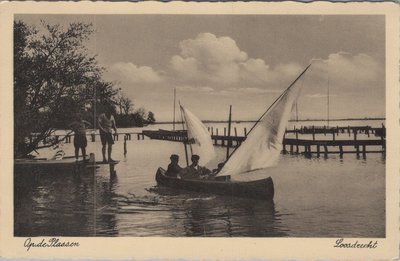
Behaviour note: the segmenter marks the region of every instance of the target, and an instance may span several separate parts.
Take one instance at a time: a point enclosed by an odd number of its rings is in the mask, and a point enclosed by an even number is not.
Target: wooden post
[[[383,152],[386,153],[386,145],[384,136],[386,136],[386,131],[385,126],[382,122],[382,130],[381,134],[382,148]]]
[[[313,141],[315,141],[315,128],[316,127],[312,126],[312,133]]]
[[[350,127],[349,125],[347,129],[349,136],[350,138],[351,135]]]
[[[340,157],[342,160],[343,156],[343,146],[341,145],[339,145]]]
[[[127,144],[126,140],[127,142],[127,138],[125,135],[124,140],[124,156],[126,156],[127,152]]]
[[[212,126],[211,129],[211,135],[214,135],[214,130]]]
[[[299,146],[300,145],[296,144],[296,154],[299,154]]]
[[[218,137],[218,128],[216,128],[216,134]]]
[[[363,159],[366,159],[366,145],[363,145]]]
[[[110,175],[111,177],[115,177],[116,176],[115,165],[116,164],[110,163],[109,165],[110,171]]]
[[[286,144],[283,144],[283,149],[282,154],[286,154],[287,152],[286,148]]]
[[[232,144],[230,138],[231,140],[231,119],[232,105],[230,105],[229,115],[228,124],[228,137],[229,139],[227,141],[227,145],[226,160],[228,160],[230,154],[229,152],[229,148],[231,144]],[[225,131],[226,127],[225,129],[224,127],[224,133]]]
[[[140,134],[138,132],[137,136],[137,140],[140,140]]]
[[[293,146],[291,143],[290,148],[290,154],[293,154],[294,153]]]
[[[95,133],[91,133],[91,141],[94,142],[95,142]]]
[[[224,136],[226,136],[226,127],[224,127]]]
[[[317,145],[317,156],[319,159],[320,155],[320,145]]]
[[[328,149],[327,145],[324,145],[324,157],[327,158],[328,158]]]
[[[244,131],[244,136],[247,137],[247,130],[245,126]]]
[[[236,127],[234,127],[235,137],[237,137],[237,131]]]
[[[356,145],[356,155],[358,159],[359,157],[360,152],[359,149],[359,145]]]
[[[333,141],[335,141],[335,133],[334,129],[332,133],[333,135]]]

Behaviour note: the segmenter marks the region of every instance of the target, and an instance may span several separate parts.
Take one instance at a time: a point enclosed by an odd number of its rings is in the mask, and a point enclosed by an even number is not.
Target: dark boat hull
[[[209,180],[179,179],[165,176],[165,170],[162,168],[158,168],[156,175],[156,180],[158,185],[170,187],[178,189],[209,193],[231,196],[240,197],[254,198],[268,200],[273,200],[274,194],[274,187],[273,182],[271,176],[265,179],[254,181],[245,182],[243,181],[229,181]]]

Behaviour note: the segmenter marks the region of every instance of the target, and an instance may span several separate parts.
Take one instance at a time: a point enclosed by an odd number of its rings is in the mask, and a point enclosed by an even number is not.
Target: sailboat
[[[222,168],[213,179],[200,180],[196,179],[182,179],[164,176],[166,171],[162,168],[159,168],[156,173],[156,180],[158,184],[179,189],[241,197],[257,198],[267,200],[273,200],[274,194],[274,185],[271,176],[259,176],[255,179],[247,178],[253,176],[254,172],[261,169],[266,169],[275,165],[279,159],[282,148],[282,142],[285,130],[299,94],[302,85],[296,83],[305,73],[311,65],[310,63],[303,71],[282,93],[269,107],[261,116],[249,132],[246,139],[229,157]],[[200,152],[211,151],[210,146],[212,143],[209,134],[202,123],[189,111],[183,108],[182,111],[185,116],[185,120],[187,124],[188,140],[195,144],[199,144]],[[205,161],[210,160],[210,157],[206,157]],[[264,171],[264,175],[269,173]],[[201,148],[207,148],[205,151]]]

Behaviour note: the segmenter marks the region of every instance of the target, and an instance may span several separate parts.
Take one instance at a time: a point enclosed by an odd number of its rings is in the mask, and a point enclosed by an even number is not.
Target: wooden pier
[[[330,154],[338,154],[342,158],[344,154],[352,153],[358,156],[362,155],[364,159],[368,153],[385,153],[386,147],[386,132],[385,125],[379,128],[373,128],[369,126],[355,126],[337,127],[315,126],[296,128],[290,130],[286,130],[284,138],[282,142],[283,146],[282,153],[298,154],[302,154],[308,157],[315,155],[319,158],[322,154],[326,157]],[[209,129],[214,145],[221,146],[238,147],[246,138],[246,136],[238,136],[235,127],[234,132],[235,136],[226,136],[226,128],[224,128],[224,135],[220,135],[217,128],[214,135],[214,130],[211,126]],[[156,131],[143,131],[143,134],[151,139],[155,139],[173,141],[187,141],[187,135],[186,131],[173,131],[160,130]],[[366,139],[359,139],[360,134],[366,136]],[[247,130],[245,128],[242,133],[247,134]],[[293,138],[287,137],[291,135],[294,136]],[[346,139],[343,139],[344,135],[346,135]]]
[[[320,126],[302,126],[299,128],[287,129],[282,142],[283,146],[282,153],[299,154],[303,154],[308,157],[314,155],[318,157],[322,155],[326,157],[329,154],[338,154],[342,158],[344,154],[353,153],[358,156],[362,155],[365,159],[367,153],[385,153],[386,147],[386,128],[382,123],[382,127],[376,128],[368,126],[338,126],[334,127]],[[187,136],[186,130],[181,130],[173,131],[159,129],[161,130],[143,130],[142,132],[118,133],[113,136],[115,141],[118,141],[120,136],[123,137],[124,145],[124,155],[127,151],[126,146],[127,141],[132,140],[136,137],[137,140],[142,140],[146,137],[153,139],[180,142],[189,142]],[[243,128],[242,135],[238,135],[237,127],[233,128],[232,134],[229,136],[225,127],[221,132],[218,128],[208,127],[214,145],[221,146],[238,147],[245,140],[248,133],[246,128]],[[63,136],[57,134],[56,139],[63,138],[66,143],[71,143],[71,135]],[[88,141],[95,142],[96,138],[99,134],[91,133],[86,135],[88,136]]]
[[[367,153],[381,153],[385,154],[386,150],[386,129],[383,123],[381,128],[373,128],[369,126],[359,126],[333,127],[329,128],[325,126],[321,127],[317,127],[313,126],[309,127],[302,127],[298,129],[286,130],[284,139],[283,140],[283,153],[298,154],[303,154],[307,157],[314,155],[320,157],[322,153],[326,157],[330,154],[339,154],[340,158],[343,158],[343,154],[350,153],[356,154],[359,158],[361,154],[364,159]],[[302,137],[311,135],[311,139],[299,139],[300,134]],[[341,135],[348,135],[347,139],[338,139]],[[359,133],[367,137],[368,138],[360,139],[358,138]],[[320,136],[323,135],[325,139],[316,139],[316,135]],[[287,135],[295,135],[295,138],[287,138]],[[331,139],[327,139],[330,135]]]

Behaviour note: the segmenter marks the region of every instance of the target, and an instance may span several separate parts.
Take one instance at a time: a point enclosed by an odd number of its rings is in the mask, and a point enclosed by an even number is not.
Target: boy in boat
[[[182,169],[178,174],[180,178],[185,179],[206,179],[211,173],[211,171],[205,167],[199,166],[198,163],[200,158],[199,156],[194,154],[191,158],[192,163],[191,165],[187,167]]]
[[[170,177],[174,177],[176,178],[178,174],[182,169],[179,165],[178,163],[179,161],[179,156],[175,154],[172,154],[170,157],[171,162],[168,166],[168,168],[165,174],[165,175]]]
[[[117,131],[114,117],[111,113],[111,109],[107,109],[104,113],[100,114],[98,119],[98,123],[100,134],[101,141],[102,145],[102,150],[103,162],[107,164],[106,156],[105,158],[106,145],[108,145],[108,162],[115,162],[111,157],[112,150],[112,146],[114,142],[112,135],[112,129],[114,129],[116,135]]]
[[[86,159],[86,148],[87,144],[86,133],[86,126],[92,127],[91,126],[93,125],[87,121],[83,120],[81,113],[77,113],[76,116],[76,120],[69,124],[69,128],[75,132],[74,137],[75,157],[78,162],[79,154],[79,149],[81,149],[83,160],[85,163]]]

